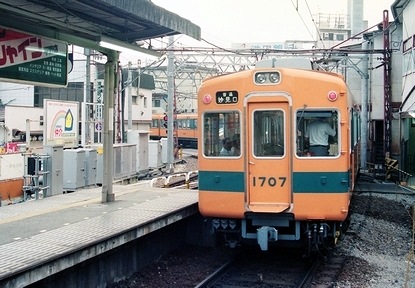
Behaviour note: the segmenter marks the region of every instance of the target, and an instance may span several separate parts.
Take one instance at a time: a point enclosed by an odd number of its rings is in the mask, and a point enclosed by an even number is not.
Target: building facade
[[[105,56],[76,46],[70,46],[71,71],[69,71],[67,87],[60,88],[0,82],[0,123],[0,141],[4,143],[15,141],[26,142],[26,127],[30,129],[32,146],[41,143],[43,128],[42,121],[44,114],[43,106],[45,99],[49,99],[65,101],[75,101],[80,103],[79,107],[80,111],[79,134],[85,136],[85,142],[79,140],[80,144],[89,144],[102,142],[101,135],[104,80],[104,70]],[[127,84],[128,68],[119,69],[120,90],[115,93],[114,130],[116,137],[115,142],[122,142],[128,128],[129,116],[133,125],[130,130],[142,130],[149,131],[151,122],[151,114],[152,92],[154,88],[154,78],[146,74],[138,74],[134,71],[134,80]],[[132,100],[130,104],[128,98]],[[86,103],[84,107],[81,103]]]
[[[391,8],[396,23],[403,28],[398,33],[402,42],[400,49],[403,55],[401,66],[397,68],[401,75],[401,88],[400,90],[402,103],[399,108],[400,124],[400,141],[402,153],[400,158],[401,164],[400,168],[414,175],[415,173],[415,87],[415,20],[413,16],[415,12],[415,0],[396,0],[393,4]]]

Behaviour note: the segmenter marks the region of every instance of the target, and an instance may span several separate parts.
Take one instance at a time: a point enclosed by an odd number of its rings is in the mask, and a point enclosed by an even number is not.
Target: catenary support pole
[[[113,50],[113,53],[109,53],[106,55],[108,59],[105,65],[104,88],[104,119],[103,156],[103,174],[102,197],[102,201],[103,203],[115,201],[115,196],[113,190],[113,154],[114,132],[114,97],[117,90],[118,81],[115,76],[119,53]]]
[[[363,53],[362,64],[362,72],[363,72],[361,84],[361,150],[360,148],[361,154],[361,168],[363,171],[366,170],[367,162],[367,147],[368,115],[368,82],[369,78],[368,73],[368,55]],[[362,50],[366,51],[368,48],[368,42],[366,41],[362,43]]]
[[[173,50],[174,40],[174,36],[169,36],[168,52],[168,63],[167,67],[168,87],[168,109],[167,113],[168,119],[168,125],[167,130],[168,128],[167,147],[167,168],[169,172],[173,172],[173,156],[174,144],[173,146],[174,138],[173,132],[174,118],[173,114],[174,106],[174,64],[174,52],[169,50]]]

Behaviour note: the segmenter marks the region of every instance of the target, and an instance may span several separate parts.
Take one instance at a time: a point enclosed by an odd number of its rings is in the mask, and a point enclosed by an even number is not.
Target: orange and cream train
[[[278,68],[261,68],[208,78],[202,84],[198,93],[199,149],[199,208],[202,215],[211,222],[215,233],[232,246],[240,242],[255,242],[263,250],[268,250],[270,244],[305,244],[311,249],[334,244],[347,228],[351,196],[360,164],[359,156],[360,122],[359,113],[351,101],[343,78],[338,74],[327,72],[276,67]],[[314,153],[307,136],[309,124],[318,119],[325,121],[335,131],[335,135],[328,138],[323,155]]]
[[[178,144],[184,147],[197,149],[197,136],[198,138],[197,129],[197,113],[186,113],[184,114],[178,114],[174,116],[174,136],[177,140]],[[152,123],[150,129],[150,139],[154,140],[158,140],[167,137],[167,126],[168,120],[166,114],[152,114]]]

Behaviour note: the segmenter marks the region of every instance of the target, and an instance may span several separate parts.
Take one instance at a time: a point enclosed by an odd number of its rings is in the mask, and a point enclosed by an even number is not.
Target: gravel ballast
[[[334,287],[365,287],[372,288],[395,287],[415,287],[414,230],[414,224],[412,215],[415,203],[415,194],[413,189],[390,183],[380,183],[375,180],[363,177],[356,187],[351,206],[351,224],[346,236],[337,248],[335,253],[347,256],[347,260],[338,281]]]

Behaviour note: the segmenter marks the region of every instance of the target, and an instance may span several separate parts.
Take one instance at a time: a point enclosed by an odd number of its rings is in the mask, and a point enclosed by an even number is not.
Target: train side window
[[[337,110],[313,110],[309,109],[307,110],[298,110],[296,114],[296,125],[297,129],[296,145],[297,155],[301,157],[330,157],[339,155],[338,137],[339,125],[339,116]]]
[[[360,129],[361,125],[359,115],[357,111],[353,109],[352,108],[350,112],[351,126],[351,140],[350,138],[351,143],[350,143],[352,148],[356,146],[359,142],[360,138],[359,137],[360,133]]]
[[[203,118],[204,127],[203,134],[203,154],[207,157],[215,157],[219,156],[228,157],[239,157],[241,151],[239,146],[240,142],[240,113],[236,111],[228,111],[230,112],[210,113],[204,113]],[[233,145],[228,144],[229,140]]]
[[[255,111],[253,117],[253,143],[254,155],[258,157],[282,157],[285,152],[285,137],[284,112],[281,110],[265,110],[263,111]]]

